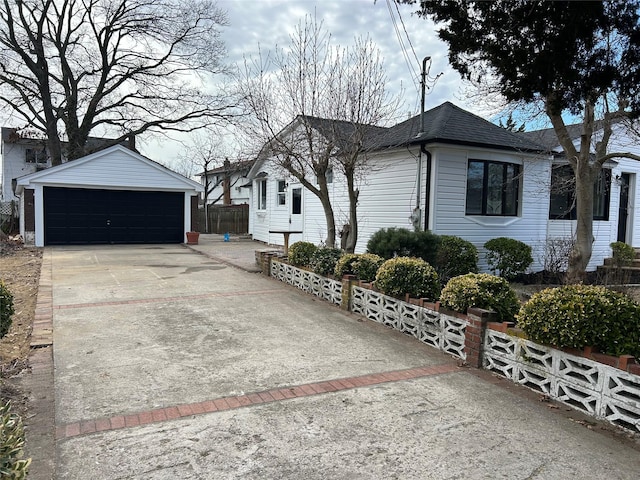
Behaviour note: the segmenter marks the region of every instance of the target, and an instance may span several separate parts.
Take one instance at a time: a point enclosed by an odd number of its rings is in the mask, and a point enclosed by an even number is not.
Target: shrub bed
[[[478,269],[478,253],[476,248],[472,243],[457,236],[445,235],[441,235],[439,244],[437,250],[435,267],[438,272],[442,284],[446,284],[451,278],[469,273],[477,273]]]

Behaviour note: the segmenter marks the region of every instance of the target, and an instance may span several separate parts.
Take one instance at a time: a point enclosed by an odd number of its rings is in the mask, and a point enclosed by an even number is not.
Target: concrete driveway
[[[640,470],[640,452],[633,441],[601,432],[599,424],[589,430],[577,415],[560,412],[527,391],[457,365],[453,359],[402,334],[344,312],[274,280],[235,268],[181,246],[112,246],[46,249],[45,259],[52,267],[55,380],[56,479],[426,479],[472,478],[547,479],[585,478],[636,479]]]

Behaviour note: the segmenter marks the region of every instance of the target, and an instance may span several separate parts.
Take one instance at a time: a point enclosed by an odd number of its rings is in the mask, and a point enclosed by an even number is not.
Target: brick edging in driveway
[[[354,377],[336,379],[278,388],[234,396],[229,396],[205,401],[166,407],[132,414],[118,415],[107,418],[80,421],[64,425],[58,426],[56,430],[56,439],[61,440],[83,435],[106,431],[117,430],[220,411],[230,410],[247,406],[276,402],[291,399],[317,395],[392,382],[402,381],[458,371],[460,367],[451,363],[432,366],[417,367],[408,369],[377,373]]]
[[[30,344],[29,364],[31,373],[23,377],[21,385],[29,394],[29,417],[24,419],[26,443],[25,454],[32,458],[29,473],[29,480],[49,480],[55,477],[55,409],[53,343],[53,308],[52,285],[52,256],[50,250],[44,249],[37,293],[35,314]]]

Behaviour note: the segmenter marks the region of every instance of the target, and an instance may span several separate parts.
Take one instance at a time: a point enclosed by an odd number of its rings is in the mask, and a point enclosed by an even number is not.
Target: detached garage
[[[202,185],[178,174],[119,144],[104,150],[73,161],[19,178],[16,191],[21,203],[20,229],[26,242],[37,246],[81,244],[181,243],[185,241],[185,232],[193,229],[192,216],[197,208],[197,196],[203,189]]]

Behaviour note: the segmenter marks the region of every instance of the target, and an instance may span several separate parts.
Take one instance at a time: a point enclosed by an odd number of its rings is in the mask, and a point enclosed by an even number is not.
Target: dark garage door
[[[45,245],[76,244],[145,243],[183,243],[184,209],[184,194],[179,192],[131,191],[62,188],[55,187],[44,187],[44,209]]]

